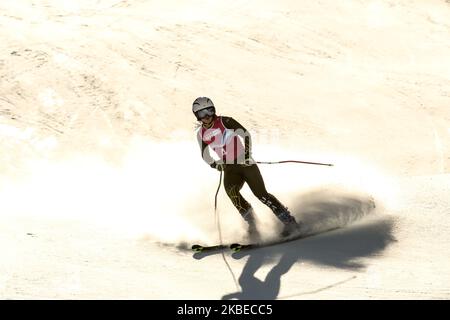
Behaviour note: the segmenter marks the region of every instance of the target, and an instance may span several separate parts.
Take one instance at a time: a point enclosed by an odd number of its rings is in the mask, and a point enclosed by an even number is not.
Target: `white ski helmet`
[[[206,97],[200,97],[194,100],[192,107],[192,110],[197,119],[198,120],[199,120],[204,117],[205,113],[207,115],[215,115],[216,110],[212,100]],[[203,110],[205,111],[201,112],[199,112]]]

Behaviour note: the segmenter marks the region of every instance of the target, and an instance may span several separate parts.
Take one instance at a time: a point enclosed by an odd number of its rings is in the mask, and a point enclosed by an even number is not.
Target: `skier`
[[[248,225],[248,234],[250,239],[259,239],[259,233],[257,229],[253,207],[242,197],[240,191],[245,181],[255,196],[272,210],[276,216],[284,225],[281,235],[286,237],[299,228],[299,225],[286,207],[274,196],[267,191],[259,169],[251,154],[251,137],[249,133],[244,127],[231,117],[217,116],[213,102],[208,97],[199,97],[193,102],[192,111],[201,125],[197,133],[198,140],[204,161],[214,168],[224,173],[224,185],[227,195]],[[220,159],[214,160],[210,154],[209,149],[213,150]]]

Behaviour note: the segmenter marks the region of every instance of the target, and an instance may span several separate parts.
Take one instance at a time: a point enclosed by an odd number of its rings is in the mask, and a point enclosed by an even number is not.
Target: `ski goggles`
[[[195,114],[198,120],[200,120],[208,116],[213,116],[215,113],[214,107],[208,107],[210,108],[203,109],[196,112]]]

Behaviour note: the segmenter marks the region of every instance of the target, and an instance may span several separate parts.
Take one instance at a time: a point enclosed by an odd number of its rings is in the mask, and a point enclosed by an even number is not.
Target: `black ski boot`
[[[294,233],[299,231],[300,225],[296,221],[289,211],[287,207],[284,207],[278,199],[269,193],[268,195],[260,198],[261,201],[270,208],[279,220],[284,224],[284,228],[281,234],[282,237],[288,237]]]
[[[281,235],[283,237],[288,237],[300,231],[300,223],[299,225],[286,207],[281,210],[276,210],[275,214],[277,217],[284,225]]]
[[[254,211],[252,207],[249,208],[249,209],[244,212],[241,213],[241,215],[248,224],[247,232],[247,236],[250,241],[253,242],[258,241],[261,237],[256,225],[256,221]]]
[[[294,221],[284,225],[281,235],[283,237],[288,237],[300,231],[300,224],[298,224],[294,219]]]

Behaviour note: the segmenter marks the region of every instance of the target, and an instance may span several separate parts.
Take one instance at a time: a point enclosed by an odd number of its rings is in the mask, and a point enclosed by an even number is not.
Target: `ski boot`
[[[281,233],[281,236],[285,238],[290,236],[300,231],[300,224],[299,224],[294,220],[293,222],[286,224],[285,224]]]
[[[261,197],[260,200],[271,209],[277,218],[284,224],[284,228],[281,233],[281,237],[287,237],[297,232],[299,232],[300,226],[296,221],[289,211],[288,208],[283,206],[280,201],[270,194],[267,196]]]
[[[248,224],[247,232],[247,236],[250,241],[253,242],[258,241],[261,237],[256,225],[256,221],[254,211],[252,207],[250,207],[250,208],[243,212],[241,212],[241,215]]]
[[[281,235],[284,238],[288,237],[300,231],[300,223],[299,225],[286,207],[281,210],[276,210],[275,214],[277,217],[284,225]]]

